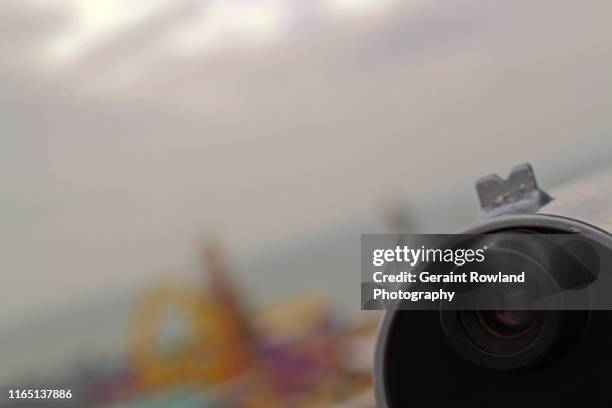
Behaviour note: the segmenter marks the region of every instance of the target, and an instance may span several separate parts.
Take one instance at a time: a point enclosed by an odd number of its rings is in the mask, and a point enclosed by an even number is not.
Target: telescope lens
[[[550,332],[546,341],[552,340],[556,331],[551,325],[556,326],[558,312],[547,311],[509,310],[484,310],[474,311],[464,310],[452,314],[444,314],[443,318],[447,333],[447,338],[463,349],[471,349],[465,341],[466,339],[479,351],[477,359],[482,360],[490,359],[491,356],[506,357],[515,356],[532,348],[533,344],[542,340],[541,335],[544,331]]]
[[[478,318],[483,328],[492,335],[502,339],[512,339],[520,337],[526,334],[533,325],[536,313],[535,311],[492,310],[486,311],[477,311]]]

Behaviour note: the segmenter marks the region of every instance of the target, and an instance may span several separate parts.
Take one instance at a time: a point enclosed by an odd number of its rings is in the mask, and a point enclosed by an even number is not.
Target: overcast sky
[[[30,2],[14,0],[0,5],[0,154],[2,197],[0,323],[54,305],[81,301],[124,286],[142,285],[153,278],[193,268],[197,240],[211,231],[219,232],[235,255],[249,254],[336,222],[372,213],[383,198],[398,192],[419,207],[429,203],[435,191],[465,192],[456,201],[471,204],[473,179],[492,171],[505,173],[515,164],[530,160],[545,181],[555,181],[592,165],[610,161],[612,144],[612,49],[611,2],[588,1],[400,1],[336,0],[305,2],[295,0],[143,1],[138,2],[84,1]]]

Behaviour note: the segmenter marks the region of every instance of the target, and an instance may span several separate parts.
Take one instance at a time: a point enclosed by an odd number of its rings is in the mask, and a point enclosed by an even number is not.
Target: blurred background
[[[612,160],[612,4],[607,1],[518,1],[514,2],[398,0],[63,0],[49,1],[5,0],[0,2],[0,181],[1,190],[0,385],[21,388],[35,384],[72,387],[80,406],[281,407],[372,407],[369,373],[378,314],[360,311],[360,234],[397,230],[427,233],[451,232],[474,219],[479,210],[473,186],[476,178],[495,171],[505,177],[513,164],[532,162],[541,186],[548,189]]]

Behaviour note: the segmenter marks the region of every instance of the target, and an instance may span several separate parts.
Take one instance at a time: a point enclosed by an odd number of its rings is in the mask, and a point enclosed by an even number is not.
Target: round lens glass
[[[478,311],[478,318],[483,327],[491,334],[500,338],[514,338],[519,337],[527,333],[535,321],[536,311],[495,310],[489,310],[487,311]]]

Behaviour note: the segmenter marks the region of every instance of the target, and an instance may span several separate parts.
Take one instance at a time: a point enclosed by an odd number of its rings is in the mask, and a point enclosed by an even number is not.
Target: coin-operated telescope
[[[376,399],[378,408],[429,407],[492,407],[501,408],[532,407],[612,407],[612,310],[606,306],[593,303],[592,307],[564,308],[553,310],[387,310],[382,320],[375,354],[374,373]],[[481,178],[476,185],[482,211],[477,221],[458,232],[465,234],[496,234],[502,232],[533,234],[573,234],[585,237],[603,248],[612,249],[612,172],[601,172],[576,180],[548,193],[539,188],[530,165],[524,164],[514,168],[507,179],[492,174]],[[574,267],[558,258],[556,263],[543,264],[543,269],[554,275],[556,268],[569,268],[571,274]],[[592,267],[603,276],[612,275],[603,262],[596,258]],[[576,275],[583,268],[577,262]],[[595,276],[583,285],[590,285]],[[525,246],[526,253],[534,249]]]

